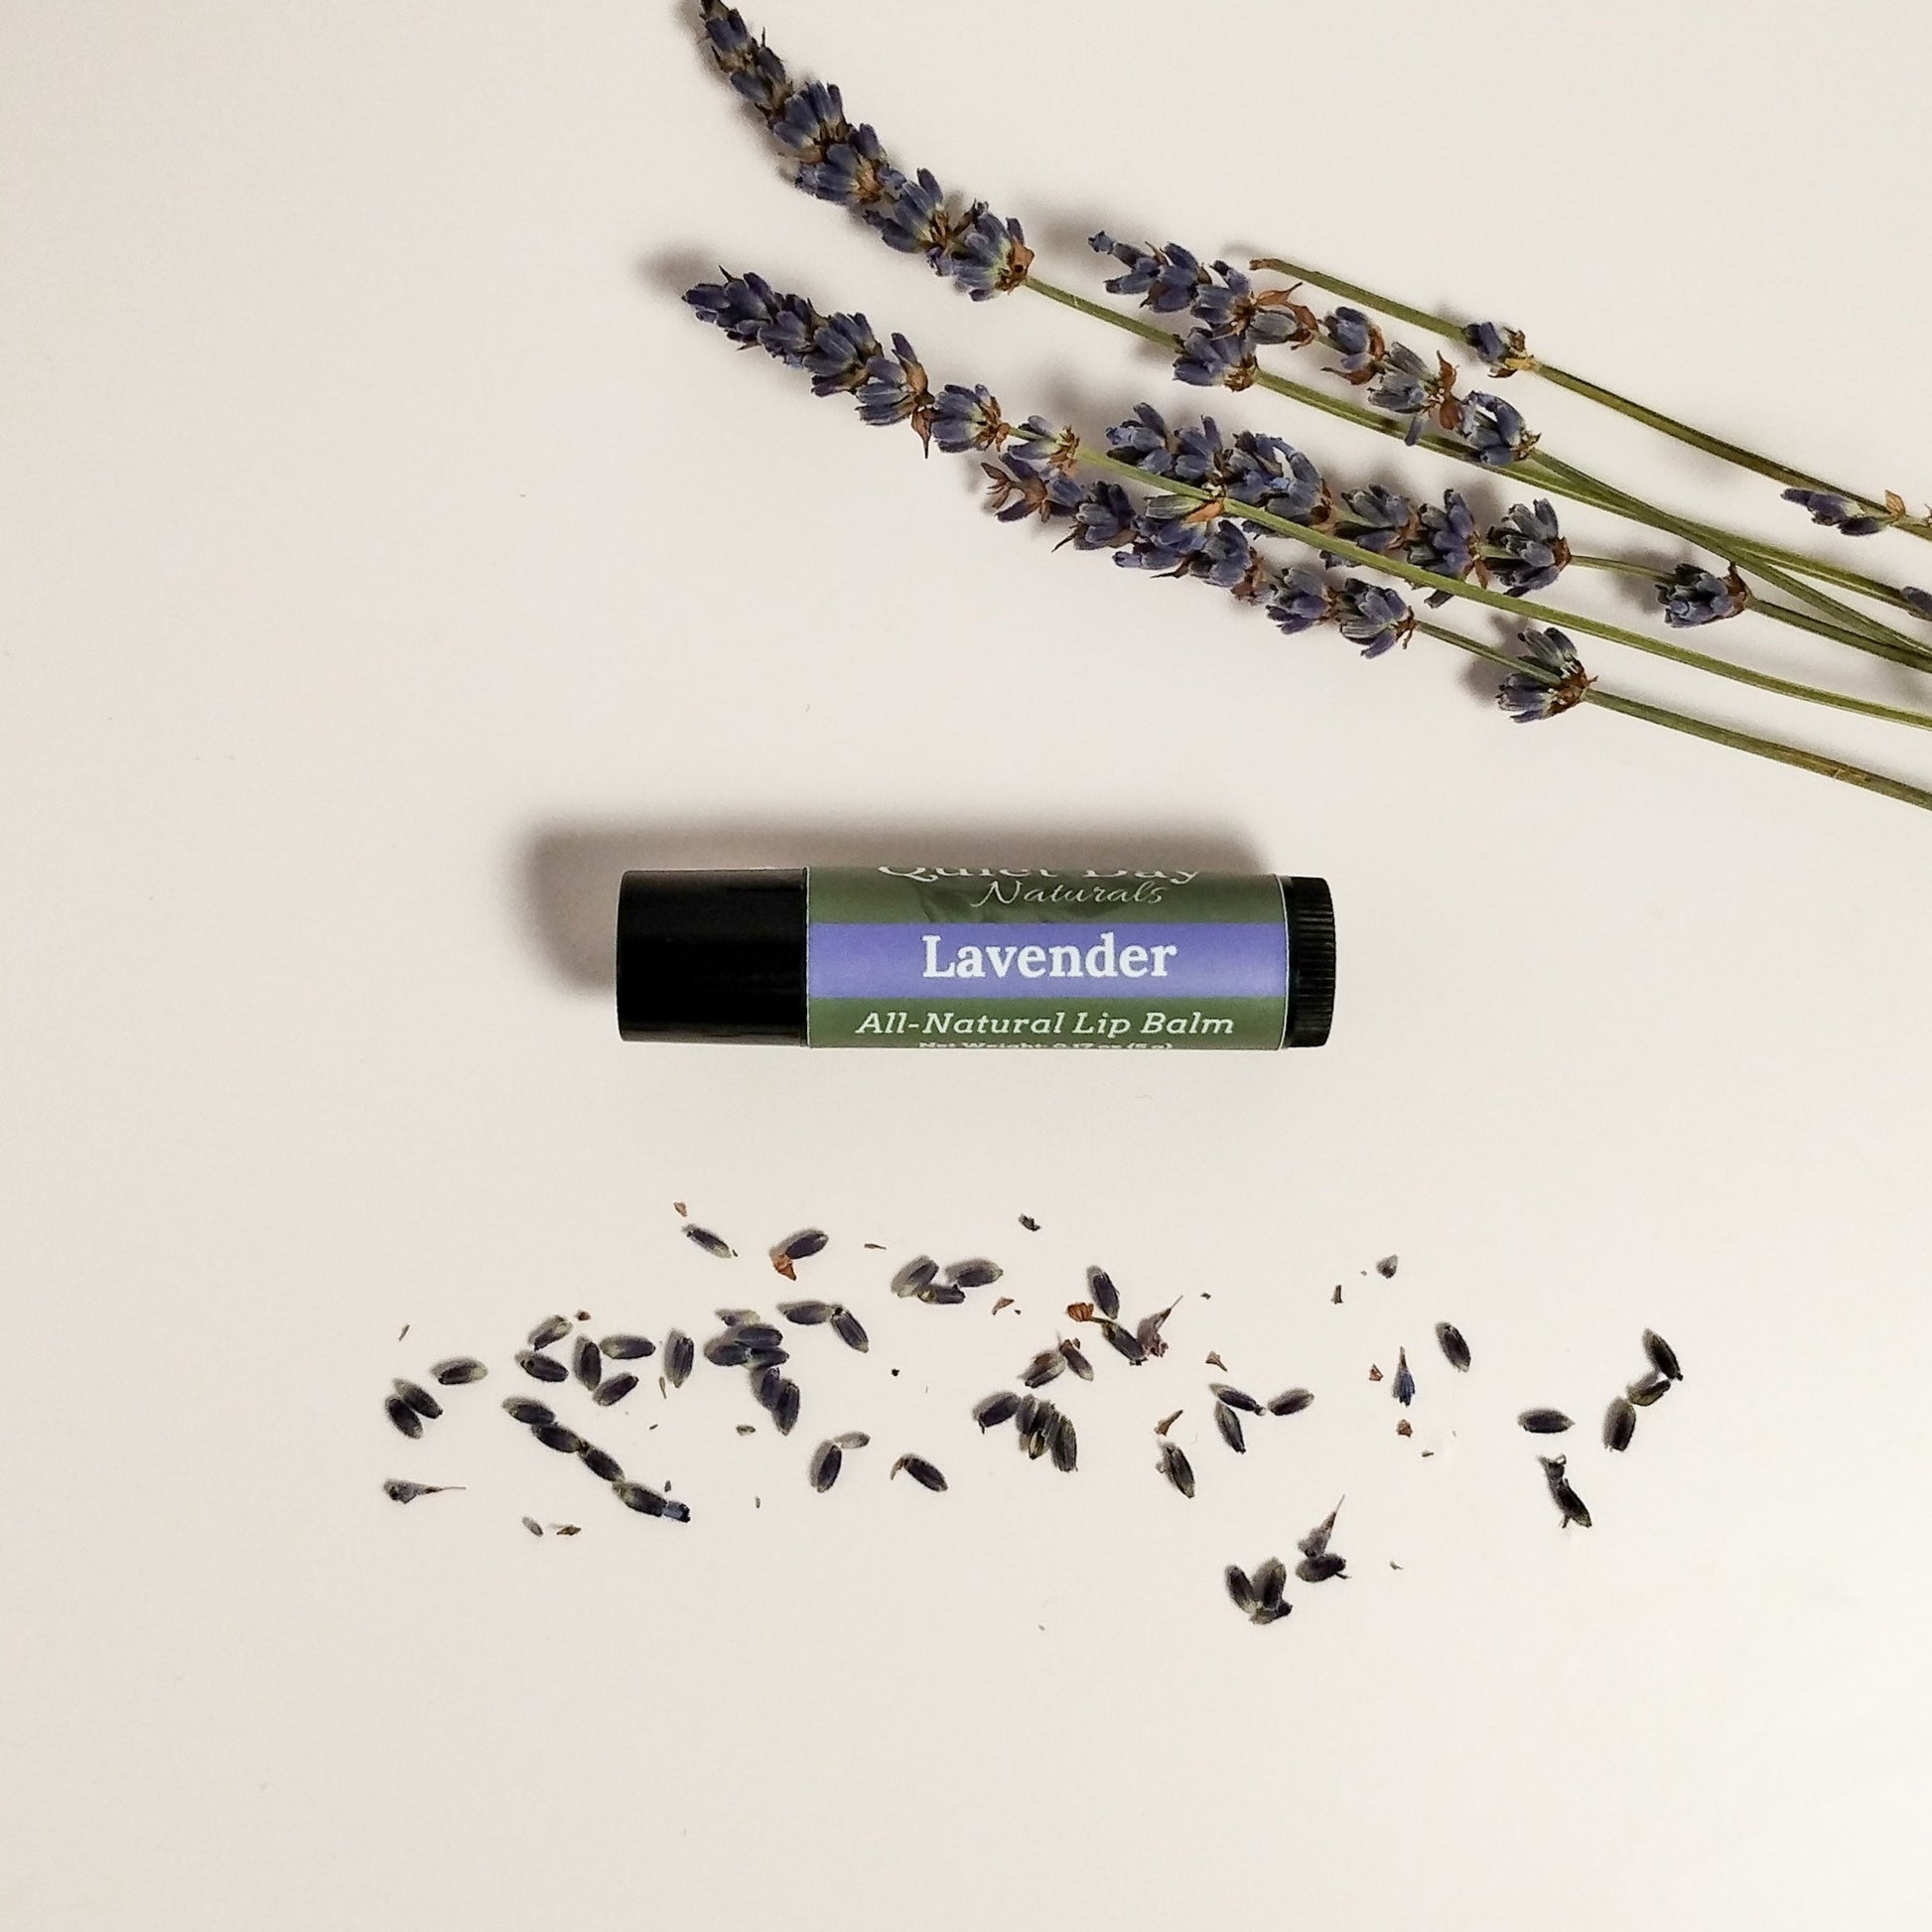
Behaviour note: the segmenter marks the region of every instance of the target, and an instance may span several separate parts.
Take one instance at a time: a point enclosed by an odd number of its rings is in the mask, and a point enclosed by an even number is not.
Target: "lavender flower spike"
[[[1537,447],[1538,437],[1528,432],[1521,413],[1505,400],[1484,392],[1473,392],[1466,401],[1465,430],[1468,447],[1478,462],[1488,467],[1504,467],[1526,459]]]
[[[1733,567],[1724,578],[1691,562],[1679,566],[1670,578],[1659,583],[1657,590],[1666,624],[1676,627],[1689,627],[1725,620],[1740,614],[1752,601],[1751,592]]]
[[[1487,532],[1491,568],[1500,585],[1512,596],[1529,597],[1554,584],[1571,560],[1571,550],[1562,536],[1557,514],[1549,499],[1539,498],[1532,503],[1511,505],[1501,521]]]
[[[1504,678],[1498,692],[1498,705],[1516,722],[1533,722],[1552,717],[1581,703],[1593,680],[1587,674],[1569,636],[1555,627],[1529,628],[1519,634],[1525,650],[1525,662],[1537,669],[1516,671]]]

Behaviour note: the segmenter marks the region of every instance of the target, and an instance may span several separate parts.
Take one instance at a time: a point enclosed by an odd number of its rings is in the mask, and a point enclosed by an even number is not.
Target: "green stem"
[[[1533,355],[1525,366],[1560,387],[1589,399],[1665,435],[1786,486],[1820,490],[1847,498],[1870,514],[1890,515],[1890,508],[1882,499],[1833,483],[1674,418]],[[1443,338],[1466,345],[1463,329],[1450,318],[1395,302],[1376,292],[1278,257],[1258,258],[1250,265],[1287,275],[1400,319]],[[1932,540],[1932,530],[1914,521],[1901,525],[1913,534]]]
[[[1770,577],[1781,559],[1839,583],[1848,575],[1731,533],[1688,522],[1539,453],[1503,472],[1481,466],[1464,447],[1433,432],[1424,432],[1418,446],[1481,470],[1488,476],[1514,476],[1534,486],[1692,541],[1730,565],[1746,563],[1790,594],[1823,604],[1822,594],[1794,587],[1787,579]],[[1407,443],[1407,432],[1399,422],[1355,402],[1263,369],[1254,378],[1256,385],[1387,438]],[[1168,329],[1083,297],[1031,274],[1022,286],[1057,303],[1170,349],[1178,349],[1183,340]],[[1877,655],[1932,668],[1932,649],[1889,629],[1849,607],[1832,603],[1829,607],[1865,641],[1845,640]],[[1852,586],[1902,605],[1902,596],[1874,580],[1863,580]]]
[[[1622,695],[1592,683],[1584,692],[1581,702],[1817,774],[1932,811],[1932,791],[1830,758]],[[1509,656],[1451,629],[1426,620],[1417,621],[1416,631],[1512,671],[1548,677],[1535,665]]]
[[[1228,512],[1267,530],[1373,571],[1395,577],[1416,587],[1490,606],[1517,619],[1584,632],[1720,677],[1802,701],[1923,730],[1932,730],[1932,713],[1888,705],[1773,676],[1636,631],[1469,582],[1430,572],[1401,557],[1375,552],[1331,533],[1282,518],[1260,507],[1165,477],[1152,477],[1144,469],[1081,444],[1080,463],[1166,493],[1204,503],[1225,501]]]

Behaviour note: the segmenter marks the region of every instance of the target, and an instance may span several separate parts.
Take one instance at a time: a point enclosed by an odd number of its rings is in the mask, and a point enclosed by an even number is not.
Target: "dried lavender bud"
[[[1239,1415],[1224,1402],[1218,1401],[1214,1404],[1213,1417],[1217,1428],[1225,1443],[1237,1453],[1245,1453],[1245,1438]]]
[[[1465,1372],[1470,1368],[1471,1358],[1468,1346],[1460,1331],[1452,1324],[1445,1321],[1436,1325],[1435,1333],[1445,1357],[1454,1369]]]
[[[735,1319],[733,1326],[734,1338],[749,1349],[756,1350],[781,1347],[785,1341],[782,1330],[775,1326],[753,1318]]]
[[[749,1309],[722,1308],[715,1311],[716,1317],[729,1328],[738,1329],[746,1325],[759,1322],[760,1318],[758,1311]]]
[[[1037,1389],[1046,1385],[1063,1373],[1067,1365],[1065,1356],[1056,1348],[1039,1351],[1030,1362],[1021,1379],[1027,1388]]]
[[[1030,1395],[1020,1398],[1014,1413],[1015,1427],[1024,1447],[1035,1431],[1035,1421],[1044,1403],[1038,1398]]]
[[[1591,1527],[1590,1513],[1568,1482],[1566,1476],[1566,1458],[1560,1455],[1555,1457],[1540,1457],[1551,1494],[1562,1514],[1565,1528],[1574,1522],[1583,1527]]]
[[[747,1348],[743,1366],[752,1371],[758,1371],[770,1366],[780,1366],[789,1361],[788,1352],[782,1347],[768,1346]]]
[[[626,1507],[646,1516],[661,1517],[668,1513],[667,1501],[656,1491],[640,1483],[620,1478],[612,1483],[613,1491]]]
[[[1406,1360],[1406,1349],[1399,1349],[1398,1367],[1392,1386],[1392,1393],[1399,1403],[1406,1406],[1412,1402],[1416,1389],[1415,1380]]]
[[[383,1492],[390,1500],[406,1504],[422,1496],[436,1494],[463,1487],[459,1485],[427,1485],[401,1479],[386,1479],[382,1485]]]
[[[392,1384],[395,1394],[420,1417],[432,1420],[440,1418],[443,1413],[440,1403],[417,1383],[396,1377]]]
[[[534,1519],[526,1515],[520,1519],[523,1527],[534,1536],[541,1538],[544,1533],[541,1525]]]
[[[553,1411],[545,1404],[528,1399],[516,1397],[503,1400],[502,1408],[514,1421],[529,1427],[548,1426],[555,1423],[556,1418]]]
[[[917,1295],[932,1285],[938,1273],[938,1264],[931,1257],[922,1255],[903,1266],[895,1276],[892,1283],[893,1294],[905,1299]]]
[[[1285,1391],[1268,1402],[1267,1411],[1271,1416],[1286,1417],[1300,1413],[1311,1404],[1313,1399],[1312,1391],[1298,1387]]]
[[[585,1447],[583,1439],[567,1427],[560,1424],[537,1426],[531,1432],[535,1439],[549,1449],[564,1453],[577,1453]]]
[[[835,1441],[822,1442],[814,1453],[808,1469],[809,1478],[814,1489],[821,1493],[828,1491],[837,1480],[842,1467],[843,1451]]]
[[[1116,1288],[1106,1271],[1094,1265],[1087,1270],[1089,1298],[1097,1310],[1110,1320],[1118,1319],[1120,1311],[1120,1299]]]
[[[654,1342],[645,1336],[620,1333],[606,1336],[599,1342],[600,1349],[609,1360],[631,1360],[647,1358],[656,1352]]]
[[[694,1345],[690,1337],[674,1328],[667,1335],[664,1346],[663,1375],[671,1387],[679,1387],[685,1382],[694,1364]]]
[[[1021,1214],[1018,1218],[1021,1226],[1028,1231],[1039,1231],[1039,1224],[1033,1216],[1026,1214]]]
[[[759,1406],[768,1412],[773,1408],[785,1379],[781,1369],[775,1365],[753,1372],[751,1380],[754,1397]]]
[[[580,1337],[573,1352],[573,1368],[579,1382],[587,1389],[595,1393],[602,1378],[602,1355],[598,1344],[588,1337]]]
[[[987,1259],[978,1258],[951,1265],[946,1272],[952,1285],[962,1289],[972,1289],[990,1286],[1002,1278],[1004,1270],[997,1264]]]
[[[1158,1358],[1169,1352],[1169,1345],[1162,1336],[1165,1323],[1177,1305],[1177,1300],[1163,1310],[1142,1318],[1136,1328],[1136,1337],[1148,1358]]]
[[[792,1262],[818,1254],[828,1245],[829,1236],[820,1229],[806,1229],[794,1234],[773,1250],[773,1254]]]
[[[1190,1462],[1180,1448],[1165,1437],[1160,1438],[1160,1469],[1173,1486],[1184,1496],[1191,1499],[1195,1493],[1195,1482]]]
[[[964,1289],[956,1284],[936,1283],[919,1291],[917,1297],[920,1302],[929,1306],[958,1306],[963,1304],[966,1298]]]
[[[1617,1452],[1627,1449],[1633,1437],[1636,1420],[1636,1410],[1627,1398],[1619,1396],[1610,1403],[1605,1419],[1603,1440],[1607,1448]]]
[[[869,1434],[863,1431],[851,1431],[844,1433],[833,1439],[842,1449],[847,1450],[862,1449],[869,1447],[871,1440]]]
[[[708,1362],[721,1367],[745,1367],[750,1359],[751,1351],[735,1333],[729,1332],[707,1339],[703,1351]]]
[[[1064,1339],[1059,1342],[1058,1349],[1067,1367],[1071,1369],[1079,1379],[1092,1382],[1094,1373],[1091,1364],[1076,1340]]]
[[[587,1469],[604,1481],[614,1483],[623,1480],[623,1471],[617,1459],[608,1452],[587,1443],[580,1448],[578,1452]]]
[[[724,1239],[708,1229],[694,1223],[687,1223],[683,1230],[686,1237],[705,1252],[719,1258],[735,1258],[736,1252]]]
[[[1111,1318],[1102,1319],[1101,1325],[1107,1340],[1129,1363],[1138,1366],[1147,1360],[1146,1352],[1135,1334]]]
[[[638,1379],[633,1373],[623,1372],[608,1379],[594,1392],[593,1399],[599,1406],[610,1407],[622,1400],[637,1386]]]
[[[1651,1406],[1669,1391],[1671,1384],[1669,1378],[1660,1373],[1655,1373],[1629,1385],[1626,1391],[1627,1398],[1638,1407]]]
[[[774,1426],[781,1436],[789,1436],[799,1416],[801,1404],[801,1393],[795,1382],[787,1379],[781,1382],[770,1411]]]
[[[797,1325],[818,1325],[829,1321],[833,1316],[835,1310],[833,1305],[820,1301],[805,1301],[778,1305],[778,1312],[784,1319]]]
[[[549,1347],[569,1333],[573,1324],[567,1316],[555,1315],[538,1323],[529,1333],[528,1346],[533,1350],[541,1350]]]
[[[1396,1255],[1392,1254],[1379,1259],[1375,1265],[1376,1273],[1385,1279],[1392,1279],[1397,1272],[1399,1259]]]
[[[1245,1572],[1236,1566],[1229,1565],[1224,1572],[1224,1581],[1229,1597],[1243,1614],[1252,1616],[1258,1605],[1259,1600],[1254,1585]]]
[[[1051,1456],[1055,1467],[1063,1472],[1072,1472],[1077,1466],[1077,1437],[1072,1419],[1063,1412],[1057,1412],[1050,1438]]]
[[[1044,1400],[1037,1402],[1029,1427],[1022,1431],[1026,1452],[1031,1459],[1040,1459],[1054,1440],[1060,1413],[1052,1403]]]
[[[455,1386],[469,1384],[483,1379],[487,1373],[485,1365],[475,1358],[457,1357],[447,1359],[434,1365],[431,1371],[434,1380],[442,1386]]]
[[[1281,1610],[1287,1576],[1286,1566],[1278,1559],[1272,1557],[1259,1566],[1253,1578],[1253,1586],[1257,1601],[1257,1609],[1271,1619]]]
[[[422,1419],[401,1397],[393,1396],[385,1399],[385,1412],[394,1427],[407,1438],[418,1439],[422,1436]]]
[[[944,1492],[948,1486],[945,1476],[934,1464],[915,1454],[907,1454],[899,1457],[891,1471],[894,1477],[902,1469],[918,1484],[929,1491]]]
[[[840,1308],[832,1318],[832,1326],[843,1342],[856,1352],[869,1352],[869,1337],[858,1317],[847,1309]]]
[[[1671,1382],[1683,1380],[1683,1373],[1677,1355],[1668,1342],[1653,1330],[1645,1329],[1643,1336],[1643,1347],[1655,1371]]]
[[[1341,1506],[1340,1501],[1324,1520],[1300,1541],[1298,1546],[1304,1556],[1311,1560],[1318,1560],[1325,1553]]]
[[[1225,1404],[1228,1408],[1255,1415],[1263,1414],[1263,1406],[1252,1396],[1224,1382],[1216,1382],[1209,1385],[1211,1391],[1221,1403]]]
[[[679,1501],[667,1499],[663,1503],[662,1516],[665,1521],[680,1523],[688,1523],[691,1519],[689,1506]]]
[[[1015,1393],[1002,1391],[985,1398],[974,1407],[972,1414],[982,1433],[1013,1419],[1021,1406],[1022,1398]]]
[[[1524,1412],[1518,1417],[1519,1426],[1530,1434],[1549,1435],[1567,1432],[1573,1426],[1570,1418],[1560,1411],[1546,1408],[1536,1408]]]
[[[568,1380],[568,1371],[564,1364],[549,1356],[535,1351],[519,1351],[515,1357],[517,1364],[533,1379],[553,1384]]]
[[[1319,1555],[1307,1557],[1297,1566],[1296,1576],[1305,1583],[1315,1584],[1342,1575],[1346,1568],[1347,1558],[1325,1552]]]

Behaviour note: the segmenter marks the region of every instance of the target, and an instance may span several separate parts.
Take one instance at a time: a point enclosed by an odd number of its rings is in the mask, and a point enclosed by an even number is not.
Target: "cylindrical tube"
[[[624,1039],[762,1042],[826,1046],[1020,1046],[1261,1049],[1321,1045],[1331,1029],[1336,944],[1330,892],[1322,879],[1219,874],[1173,867],[1137,870],[888,866],[799,870],[626,872],[621,885],[617,931],[617,1006]]]

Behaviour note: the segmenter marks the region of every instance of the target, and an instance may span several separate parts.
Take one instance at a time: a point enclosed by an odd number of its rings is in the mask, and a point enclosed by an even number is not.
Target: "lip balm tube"
[[[1335,987],[1335,933],[1330,890],[1320,878],[1220,874],[1181,868],[1042,870],[908,865],[798,870],[633,871],[623,875],[618,901],[616,983],[620,1035],[633,1040],[765,1042],[820,1047],[956,1046],[1270,1049],[1321,1045],[1330,1033]]]

